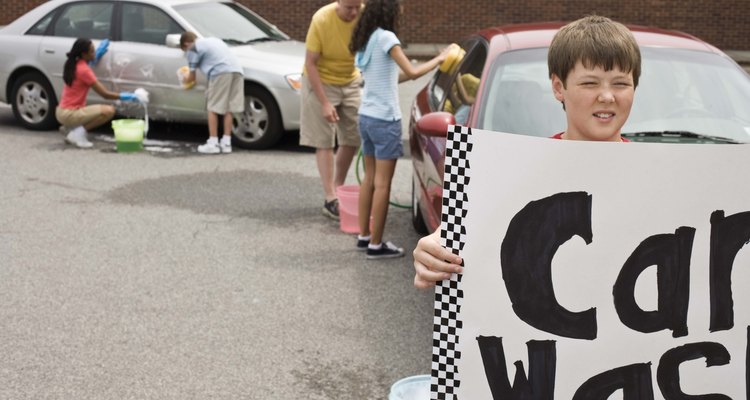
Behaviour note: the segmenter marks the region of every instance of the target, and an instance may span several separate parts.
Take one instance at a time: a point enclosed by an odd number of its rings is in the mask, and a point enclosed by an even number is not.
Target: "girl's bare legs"
[[[374,189],[372,197],[372,216],[373,218],[370,244],[378,244],[382,243],[385,224],[389,206],[391,183],[395,170],[397,159],[391,160],[375,160]]]
[[[365,237],[370,236],[370,219],[372,207],[373,197],[375,186],[374,186],[376,166],[375,157],[364,155],[364,177],[360,184],[360,188],[358,208],[358,218],[360,233],[360,237]]]

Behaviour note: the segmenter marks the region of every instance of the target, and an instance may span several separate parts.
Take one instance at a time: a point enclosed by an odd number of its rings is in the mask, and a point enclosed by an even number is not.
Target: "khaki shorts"
[[[321,105],[311,86],[307,77],[303,75],[302,80],[300,145],[323,149],[334,148],[337,140],[339,145],[360,147],[360,137],[358,129],[358,111],[361,100],[361,88],[362,78],[359,77],[347,85],[342,86],[323,84],[325,94],[331,104],[335,107],[339,117],[339,122],[333,125],[323,118]]]
[[[101,105],[91,105],[76,109],[66,109],[59,107],[56,108],[55,115],[58,122],[62,125],[69,128],[85,125],[98,117],[102,114]]]
[[[226,114],[227,112],[236,113],[242,113],[244,110],[244,82],[243,75],[239,73],[220,74],[209,80],[206,91],[207,105],[207,110],[219,114]]]

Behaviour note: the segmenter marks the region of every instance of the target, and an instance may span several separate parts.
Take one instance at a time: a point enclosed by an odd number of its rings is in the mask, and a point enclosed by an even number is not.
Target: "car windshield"
[[[290,38],[274,26],[268,23],[242,6],[232,3],[195,3],[175,7],[176,11],[192,25],[198,33],[205,37],[215,37],[220,38],[231,45],[245,44],[264,41],[273,41],[286,40]]]
[[[642,72],[629,119],[622,129],[623,136],[642,141],[681,142],[704,142],[712,138],[709,142],[729,142],[750,143],[750,78],[732,62],[718,55],[690,50],[642,47]],[[537,136],[550,136],[565,129],[565,115],[561,105],[553,96],[547,70],[547,48],[540,48],[507,52],[500,55],[491,67],[481,101],[484,106],[479,110],[477,128]]]

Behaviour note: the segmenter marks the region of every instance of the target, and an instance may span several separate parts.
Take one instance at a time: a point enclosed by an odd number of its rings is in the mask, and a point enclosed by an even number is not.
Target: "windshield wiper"
[[[622,133],[621,136],[626,137],[650,137],[673,138],[685,138],[703,140],[708,140],[719,143],[733,143],[735,144],[742,143],[734,139],[723,137],[710,135],[700,134],[688,131],[647,131],[643,132]]]
[[[226,38],[221,39],[226,43],[232,45],[237,45],[242,44],[245,42],[236,39]]]
[[[272,37],[268,36],[266,37],[261,37],[253,39],[248,40],[242,43],[245,44],[250,44],[263,42],[276,41],[280,41],[284,39],[277,37]]]

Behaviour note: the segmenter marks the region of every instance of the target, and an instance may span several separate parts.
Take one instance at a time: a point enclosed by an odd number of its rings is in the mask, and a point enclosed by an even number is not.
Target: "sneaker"
[[[197,149],[199,153],[206,154],[219,154],[221,151],[218,141],[212,141],[209,139],[205,144],[201,145],[199,145]]]
[[[323,214],[333,219],[338,220],[339,218],[339,204],[338,199],[334,199],[330,201],[325,201],[322,210]]]
[[[220,141],[219,145],[221,153],[228,154],[232,152],[232,147],[231,142],[226,142],[222,140],[223,141]]]
[[[366,238],[357,238],[356,249],[359,251],[367,251],[370,239],[370,237],[369,236]]]
[[[397,247],[391,242],[384,242],[379,249],[373,249],[368,247],[366,253],[366,259],[382,259],[403,257],[405,253],[403,248]]]
[[[79,148],[90,148],[94,145],[87,139],[86,130],[81,125],[69,131],[65,139],[67,143],[77,146]]]

